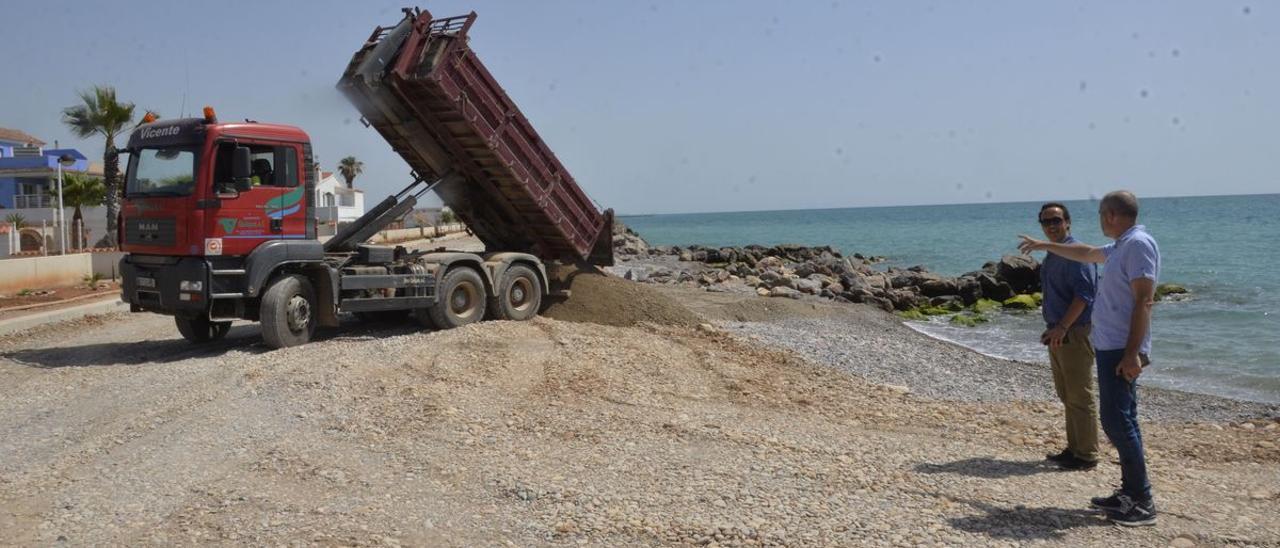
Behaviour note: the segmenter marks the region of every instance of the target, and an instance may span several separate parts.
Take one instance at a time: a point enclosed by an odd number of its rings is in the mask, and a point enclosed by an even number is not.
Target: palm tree
[[[116,137],[128,129],[132,120],[135,107],[133,103],[121,102],[117,100],[115,88],[111,86],[96,86],[79,94],[82,103],[63,109],[63,121],[79,138],[88,138],[95,135],[99,135],[105,138],[104,156],[104,174],[105,192],[104,201],[107,207],[107,241],[113,245],[117,242],[116,227],[120,181],[119,156],[114,142]]]
[[[338,170],[345,180],[349,188],[353,188],[354,179],[363,172],[363,163],[353,156],[349,156],[342,159],[339,163]]]
[[[13,230],[18,231],[27,226],[25,218],[21,214],[13,213],[6,216],[6,222],[10,224]]]
[[[74,230],[78,229],[82,233],[74,235],[73,241],[78,247],[83,247],[84,231],[83,217],[81,207],[94,207],[102,204],[107,190],[102,179],[75,172],[64,173],[63,186],[63,202],[75,208],[71,225]]]

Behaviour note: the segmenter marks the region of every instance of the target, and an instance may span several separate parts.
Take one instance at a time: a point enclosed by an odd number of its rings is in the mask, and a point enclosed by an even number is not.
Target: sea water
[[[1153,366],[1143,378],[1151,385],[1257,401],[1280,402],[1280,194],[1260,195],[1141,199],[1140,222],[1158,242],[1163,262],[1160,282],[1173,282],[1191,289],[1189,299],[1157,303],[1153,318]],[[620,218],[652,244],[733,246],[791,243],[835,246],[848,256],[855,253],[888,257],[879,267],[922,265],[935,272],[953,276],[979,269],[984,263],[1015,252],[1019,233],[1044,238],[1037,221],[1040,203],[979,204],[624,216]],[[1048,365],[1046,349],[1037,341],[1045,326],[1038,312],[997,314],[991,323],[972,328],[953,327],[942,318],[910,323],[920,331],[993,355]],[[1066,201],[1073,218],[1072,231],[1078,240],[1095,245],[1109,243],[1098,226],[1096,201]]]

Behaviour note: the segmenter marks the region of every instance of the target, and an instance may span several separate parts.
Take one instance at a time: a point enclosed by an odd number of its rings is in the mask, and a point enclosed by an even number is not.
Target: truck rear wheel
[[[487,300],[483,282],[478,272],[468,267],[449,269],[437,287],[437,302],[427,309],[430,320],[437,328],[448,329],[457,327],[482,320],[485,313]]]
[[[211,321],[206,318],[193,318],[175,317],[176,326],[182,336],[187,340],[193,343],[206,343],[222,339],[228,333],[231,326],[231,321]]]
[[[495,319],[522,321],[530,319],[535,316],[540,308],[542,296],[541,284],[535,272],[529,267],[522,265],[514,265],[505,271],[501,279],[497,284],[496,294],[489,304],[490,316]]]
[[[316,301],[312,284],[306,278],[296,275],[287,275],[279,278],[269,286],[263,295],[260,307],[260,320],[264,341],[270,348],[280,348],[300,345],[309,341],[314,333],[317,323]]]

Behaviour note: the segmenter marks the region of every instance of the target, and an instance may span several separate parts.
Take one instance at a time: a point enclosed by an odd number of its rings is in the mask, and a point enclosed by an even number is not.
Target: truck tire
[[[489,316],[494,319],[521,321],[533,318],[540,308],[542,297],[542,286],[536,273],[529,267],[517,264],[506,270],[497,284],[496,294],[489,302]]]
[[[275,280],[264,292],[260,307],[260,320],[264,342],[273,349],[300,345],[309,341],[314,333],[317,325],[316,299],[312,285],[306,278],[296,275],[286,275]]]
[[[175,317],[176,326],[182,336],[187,340],[193,343],[206,343],[222,339],[228,333],[232,322],[228,321],[211,321],[206,318],[193,318]]]
[[[430,320],[438,329],[450,329],[482,320],[485,314],[487,301],[483,280],[478,272],[468,267],[458,267],[448,271],[437,287],[437,302],[427,309]]]
[[[440,329],[431,318],[430,308],[420,308],[413,311],[412,316],[422,327],[433,330]]]

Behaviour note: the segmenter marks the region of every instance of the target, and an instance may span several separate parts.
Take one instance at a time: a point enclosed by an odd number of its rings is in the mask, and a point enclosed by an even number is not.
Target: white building
[[[338,225],[352,222],[365,213],[364,196],[362,190],[349,188],[337,173],[317,170],[317,181],[314,200],[320,235],[332,234]]]

